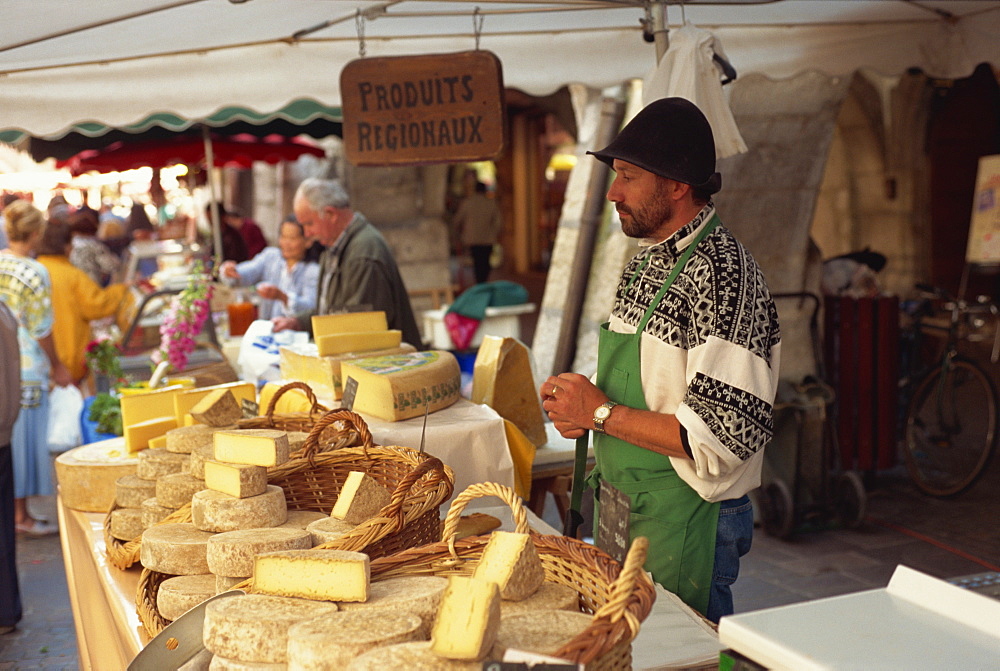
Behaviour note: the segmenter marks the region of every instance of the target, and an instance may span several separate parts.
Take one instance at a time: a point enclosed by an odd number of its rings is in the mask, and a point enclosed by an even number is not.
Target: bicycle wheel
[[[903,454],[907,469],[916,486],[929,495],[940,497],[954,496],[968,489],[984,471],[994,451],[997,438],[997,394],[990,379],[978,364],[963,357],[955,357],[947,366],[934,369],[919,382],[909,402],[906,416]]]

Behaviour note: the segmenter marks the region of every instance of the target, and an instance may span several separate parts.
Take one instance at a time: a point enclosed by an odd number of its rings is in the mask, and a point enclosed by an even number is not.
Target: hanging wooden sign
[[[357,59],[347,64],[341,74],[340,82],[342,99],[344,148],[347,160],[355,165],[406,165],[491,160],[498,158],[504,150],[505,109],[500,59],[490,52],[478,50],[446,54]]]

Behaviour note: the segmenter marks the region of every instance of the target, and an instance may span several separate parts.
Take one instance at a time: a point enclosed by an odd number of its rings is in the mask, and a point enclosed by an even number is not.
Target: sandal
[[[57,525],[46,521],[34,519],[28,524],[19,523],[15,525],[16,532],[19,534],[36,537],[47,536],[57,534],[59,530]]]

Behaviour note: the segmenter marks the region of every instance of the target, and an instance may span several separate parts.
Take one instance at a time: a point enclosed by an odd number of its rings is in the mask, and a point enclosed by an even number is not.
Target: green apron
[[[602,480],[629,496],[631,501],[630,537],[645,536],[650,540],[650,550],[645,565],[655,581],[678,596],[689,606],[703,614],[707,611],[713,571],[719,504],[706,502],[676,473],[668,457],[634,445],[608,435],[594,432],[594,441],[596,465],[586,481],[595,491],[595,538],[600,510],[598,485]],[[641,382],[640,351],[641,335],[655,308],[691,256],[696,246],[719,222],[718,216],[713,216],[680,258],[643,317],[634,334],[614,333],[605,322],[600,331],[596,385],[613,401],[642,411],[647,409]],[[644,269],[644,263],[629,280],[629,287]]]

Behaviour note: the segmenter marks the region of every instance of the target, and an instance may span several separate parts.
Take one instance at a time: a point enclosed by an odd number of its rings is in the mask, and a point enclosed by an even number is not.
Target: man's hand
[[[235,279],[239,279],[239,275],[236,269],[236,261],[228,260],[222,263],[219,268],[220,277],[226,277]]]
[[[60,362],[53,366],[52,365],[51,376],[51,380],[54,386],[63,387],[70,385],[74,383],[72,376],[68,369]]]
[[[574,439],[584,435],[585,431],[593,429],[593,413],[597,407],[608,400],[607,396],[586,377],[576,373],[564,373],[547,378],[539,390],[543,408],[562,437]]]
[[[259,283],[256,287],[256,293],[262,298],[270,300],[277,300],[287,305],[288,296],[275,285],[270,283]]]
[[[303,330],[297,318],[293,317],[276,317],[272,319],[272,328],[273,332],[277,332],[287,330]]]

